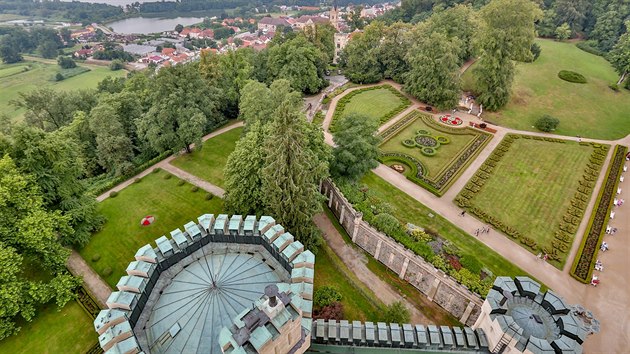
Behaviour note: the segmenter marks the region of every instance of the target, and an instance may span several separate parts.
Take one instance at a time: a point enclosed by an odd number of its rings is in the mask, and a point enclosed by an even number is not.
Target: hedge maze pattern
[[[580,247],[571,269],[571,275],[580,281],[585,283],[589,282],[594,268],[594,264],[599,248],[599,244],[604,234],[617,187],[627,150],[624,146],[617,145],[607,172],[606,179],[600,190],[595,209],[591,217]]]
[[[607,154],[609,146],[600,144],[583,142],[579,145],[586,146],[590,145],[594,148],[574,196],[571,200],[571,206],[567,209],[562,221],[558,226],[554,234],[554,238],[549,244],[540,245],[533,239],[523,235],[515,228],[490,215],[473,204],[473,199],[492,175],[497,165],[517,139],[530,139],[565,144],[565,140],[543,137],[523,135],[508,134],[488,158],[455,199],[456,204],[460,207],[466,209],[475,216],[523,244],[534,252],[539,251],[546,253],[550,261],[560,262],[561,254],[567,254],[570,250],[571,243],[584,214],[598,176]]]

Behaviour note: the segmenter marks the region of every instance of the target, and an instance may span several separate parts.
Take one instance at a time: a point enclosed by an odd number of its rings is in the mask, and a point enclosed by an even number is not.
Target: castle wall
[[[376,230],[363,220],[361,212],[356,211],[334,184],[330,180],[322,181],[320,192],[328,198],[328,205],[337,219],[356,244],[398,275],[402,279],[406,280],[431,301],[433,301],[457,318],[465,325],[472,326],[479,316],[483,300],[479,295],[472,292],[452,278],[403,246],[390,237]]]

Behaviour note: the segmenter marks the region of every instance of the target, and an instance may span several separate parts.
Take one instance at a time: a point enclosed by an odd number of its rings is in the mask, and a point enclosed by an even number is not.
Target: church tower
[[[333,0],[333,5],[331,9],[329,11],[329,20],[332,26],[337,30],[339,30],[339,11],[337,5],[337,1]]]

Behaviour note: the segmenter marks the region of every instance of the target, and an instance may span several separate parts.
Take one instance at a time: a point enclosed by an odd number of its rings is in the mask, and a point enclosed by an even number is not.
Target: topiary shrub
[[[138,183],[142,181],[142,178],[135,178],[134,181],[134,183]]]
[[[171,177],[173,176],[169,173],[166,174],[162,177],[166,180],[173,178]]]
[[[557,127],[559,123],[558,119],[552,116],[548,115],[543,115],[542,117],[538,119],[535,123],[535,127],[540,130],[545,132],[549,132],[554,131]]]
[[[559,78],[568,82],[574,83],[578,83],[582,84],[587,82],[586,78],[582,75],[576,72],[565,70],[561,70],[558,74]]]
[[[101,257],[100,254],[96,254],[94,255],[93,255],[91,259],[93,263],[94,262],[98,262],[99,261]]]
[[[111,193],[110,191],[109,197],[111,198],[115,198],[118,194],[118,192],[116,191],[112,191]]]
[[[152,173],[157,173],[161,171],[161,168],[159,167],[155,168],[152,170]]]
[[[103,271],[102,273],[104,277],[110,276],[113,272],[112,268],[110,267],[106,267]]]
[[[388,235],[392,235],[401,229],[401,225],[399,221],[395,217],[390,214],[386,213],[382,213],[375,216],[371,224],[378,230]]]
[[[205,197],[206,201],[207,199],[208,201],[213,199],[214,197],[215,196],[211,193],[207,193]]]
[[[177,186],[183,186],[185,183],[185,181],[183,180],[179,180],[177,184]]]
[[[331,286],[321,286],[315,291],[313,300],[316,307],[324,307],[329,305],[334,302],[339,302],[342,298],[342,296],[336,288]]]
[[[200,189],[198,188],[200,187],[194,186],[191,188],[191,192],[195,193],[196,192]]]

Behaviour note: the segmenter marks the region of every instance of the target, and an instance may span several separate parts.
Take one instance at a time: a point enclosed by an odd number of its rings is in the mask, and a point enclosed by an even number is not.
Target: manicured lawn
[[[513,94],[508,105],[497,113],[484,113],[485,119],[505,126],[523,130],[535,131],[534,122],[544,114],[549,114],[561,120],[555,133],[570,136],[579,136],[604,139],[618,139],[630,133],[630,121],[627,117],[630,110],[630,91],[623,89],[619,92],[612,91],[607,85],[617,82],[618,76],[610,64],[604,58],[584,52],[571,43],[562,43],[549,40],[536,40],[543,50],[540,56],[534,63],[517,63],[517,72],[512,90]],[[557,75],[560,70],[569,70],[577,72],[585,76],[588,82],[584,84],[569,83],[558,78]],[[470,87],[472,70],[468,70],[463,77]]]
[[[408,222],[425,228],[430,227],[434,229],[443,237],[451,241],[465,254],[475,255],[478,260],[496,276],[519,276],[528,274],[524,271],[468,234],[440,216],[435,214],[432,210],[391,185],[370,171],[360,182],[366,184],[371,192],[379,198],[388,202],[393,208],[392,214],[404,223]]]
[[[344,319],[350,320],[371,321],[376,321],[380,320],[382,311],[379,307],[384,306],[375,294],[362,283],[343,263],[332,250],[328,245],[324,244],[320,248],[316,256],[314,285],[315,289],[325,285],[335,287],[342,296],[341,302],[344,308]]]
[[[437,123],[422,117],[417,119],[412,123],[388,140],[382,143],[379,148],[383,152],[396,152],[409,155],[421,161],[428,171],[426,175],[430,178],[434,177],[440,174],[444,168],[448,166],[456,156],[478,136],[482,134],[470,128],[465,128],[455,131],[454,129],[448,130],[444,127],[440,127]],[[422,130],[427,131],[429,136],[434,137],[443,136],[449,139],[451,143],[445,144],[441,144],[436,150],[436,154],[432,156],[425,156],[421,151],[420,147],[407,147],[402,144],[403,141],[408,139],[413,140],[417,135],[417,130]],[[454,134],[450,132],[456,132],[459,134]]]
[[[121,77],[126,75],[126,71],[122,70],[118,71],[112,71],[107,67],[79,64],[92,70],[59,82],[52,81],[53,76],[61,69],[56,65],[38,61],[26,61],[21,63],[11,64],[0,64],[0,111],[6,114],[13,119],[19,119],[24,113],[23,109],[17,110],[14,106],[10,104],[10,100],[15,100],[19,97],[18,93],[25,92],[44,87],[50,87],[56,90],[70,90],[96,88],[97,84],[107,76]],[[30,70],[21,72],[26,67]]]
[[[37,315],[32,322],[18,322],[21,329],[18,334],[0,341],[0,353],[9,353],[13,354],[22,353],[86,353],[99,339],[94,331],[92,320],[76,301],[72,301],[59,311],[57,306],[53,303],[48,304],[37,311]]]
[[[163,179],[167,175],[171,175],[163,171],[147,175],[139,182],[131,185],[120,192],[117,197],[107,199],[99,204],[99,210],[108,220],[103,229],[92,237],[90,243],[79,252],[89,264],[113,287],[125,272],[127,265],[134,260],[134,256],[139,247],[149,243],[155,246],[153,241],[163,235],[170,237],[169,232],[179,227],[183,230],[183,225],[189,221],[196,221],[197,216],[207,213],[219,214],[223,211],[222,199],[215,197],[209,201],[205,199],[206,192],[202,190],[191,192],[192,185],[187,183],[178,187],[180,180],[173,176],[169,179]],[[141,226],[140,222],[143,216],[151,215],[155,217],[155,223],[149,226]],[[104,273],[105,268],[111,268],[112,274],[107,277]],[[91,258],[96,255],[100,255],[101,259],[94,263]]]
[[[575,194],[593,149],[590,145],[584,146],[572,141],[561,143],[519,138],[515,140],[505,154],[499,161],[480,191],[474,194],[471,204],[516,230],[522,235],[535,240],[539,246],[549,246],[558,227],[571,204],[571,200]],[[566,260],[566,253],[561,253],[560,269]],[[538,253],[530,248],[526,247],[529,252]]]
[[[183,155],[171,162],[171,164],[220,187],[224,187],[224,177],[223,173],[228,157],[235,148],[236,143],[241,136],[243,128],[239,127],[219,135],[210,139],[205,142],[202,149],[198,151],[194,151],[190,154]]]
[[[333,117],[330,130],[334,132],[334,126],[337,120],[346,115],[353,113],[364,115],[373,119],[382,124],[392,118],[389,114],[398,109],[404,104],[403,100],[387,88],[378,88],[361,92],[355,95],[347,102],[343,108],[337,106],[337,109],[343,109],[342,114],[337,113],[338,117]],[[342,98],[339,102],[343,100]]]
[[[400,279],[398,275],[393,272],[380,262],[376,260],[368,253],[364,251],[353,243],[350,237],[337,220],[330,209],[324,204],[324,211],[342,237],[345,243],[349,245],[363,253],[368,261],[367,266],[374,274],[394,288],[416,307],[422,313],[429,318],[435,323],[441,325],[457,326],[461,325],[458,319],[454,317],[435,303],[431,301],[405,280]]]

